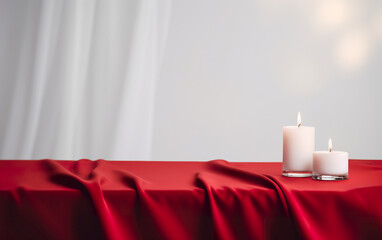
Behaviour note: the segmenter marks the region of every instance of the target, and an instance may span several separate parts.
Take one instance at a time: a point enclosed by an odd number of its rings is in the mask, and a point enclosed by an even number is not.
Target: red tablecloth
[[[85,160],[75,161],[55,161],[51,160],[31,161],[16,161],[0,160],[0,239],[255,239],[382,239],[382,161],[373,160],[350,160],[349,180],[341,181],[315,181],[310,178],[287,178],[281,176],[282,167],[280,163],[232,163],[221,160],[206,162],[162,162]]]

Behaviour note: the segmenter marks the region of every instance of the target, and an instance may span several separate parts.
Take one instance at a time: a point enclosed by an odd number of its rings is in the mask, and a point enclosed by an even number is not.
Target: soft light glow
[[[328,145],[329,152],[332,152],[332,142],[331,138],[329,138]]]
[[[372,52],[372,40],[369,33],[362,29],[357,30],[353,30],[348,33],[343,35],[339,40],[336,48],[334,54],[335,59],[334,59],[341,68],[346,71],[353,71],[361,69],[366,63],[370,56]]]
[[[300,112],[298,112],[297,117],[297,124],[299,128],[301,125],[301,117]]]
[[[359,11],[356,5],[350,1],[342,0],[320,0],[315,8],[316,12],[315,16],[317,25],[321,31],[326,31],[335,30],[345,26],[350,23],[356,18]]]

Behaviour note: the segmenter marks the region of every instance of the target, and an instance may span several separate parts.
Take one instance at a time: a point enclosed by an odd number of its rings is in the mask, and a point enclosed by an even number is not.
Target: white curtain
[[[99,159],[151,159],[154,93],[164,47],[170,12],[170,2],[151,0],[109,0],[105,1],[101,0],[42,0],[38,1],[18,0],[0,0],[0,159],[38,159],[42,158],[65,159],[78,159],[82,158]]]

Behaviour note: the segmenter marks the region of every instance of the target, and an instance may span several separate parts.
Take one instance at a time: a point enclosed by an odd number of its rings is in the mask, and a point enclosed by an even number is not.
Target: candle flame
[[[332,152],[332,141],[330,137],[328,143],[329,152]]]
[[[297,124],[299,128],[301,125],[301,116],[300,112],[298,112],[297,117]]]

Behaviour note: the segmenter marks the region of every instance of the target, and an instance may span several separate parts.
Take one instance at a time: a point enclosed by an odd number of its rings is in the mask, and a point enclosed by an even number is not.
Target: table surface
[[[44,239],[149,239],[153,238],[178,239],[213,238],[217,239],[260,238],[276,239],[280,238],[339,239],[382,238],[382,160],[349,160],[349,179],[342,181],[317,181],[310,178],[290,178],[281,176],[282,163],[228,162],[224,160],[217,160],[206,162],[183,162],[82,160],[76,161],[36,160],[0,160],[0,214],[0,237],[11,239],[27,239],[29,235]]]

